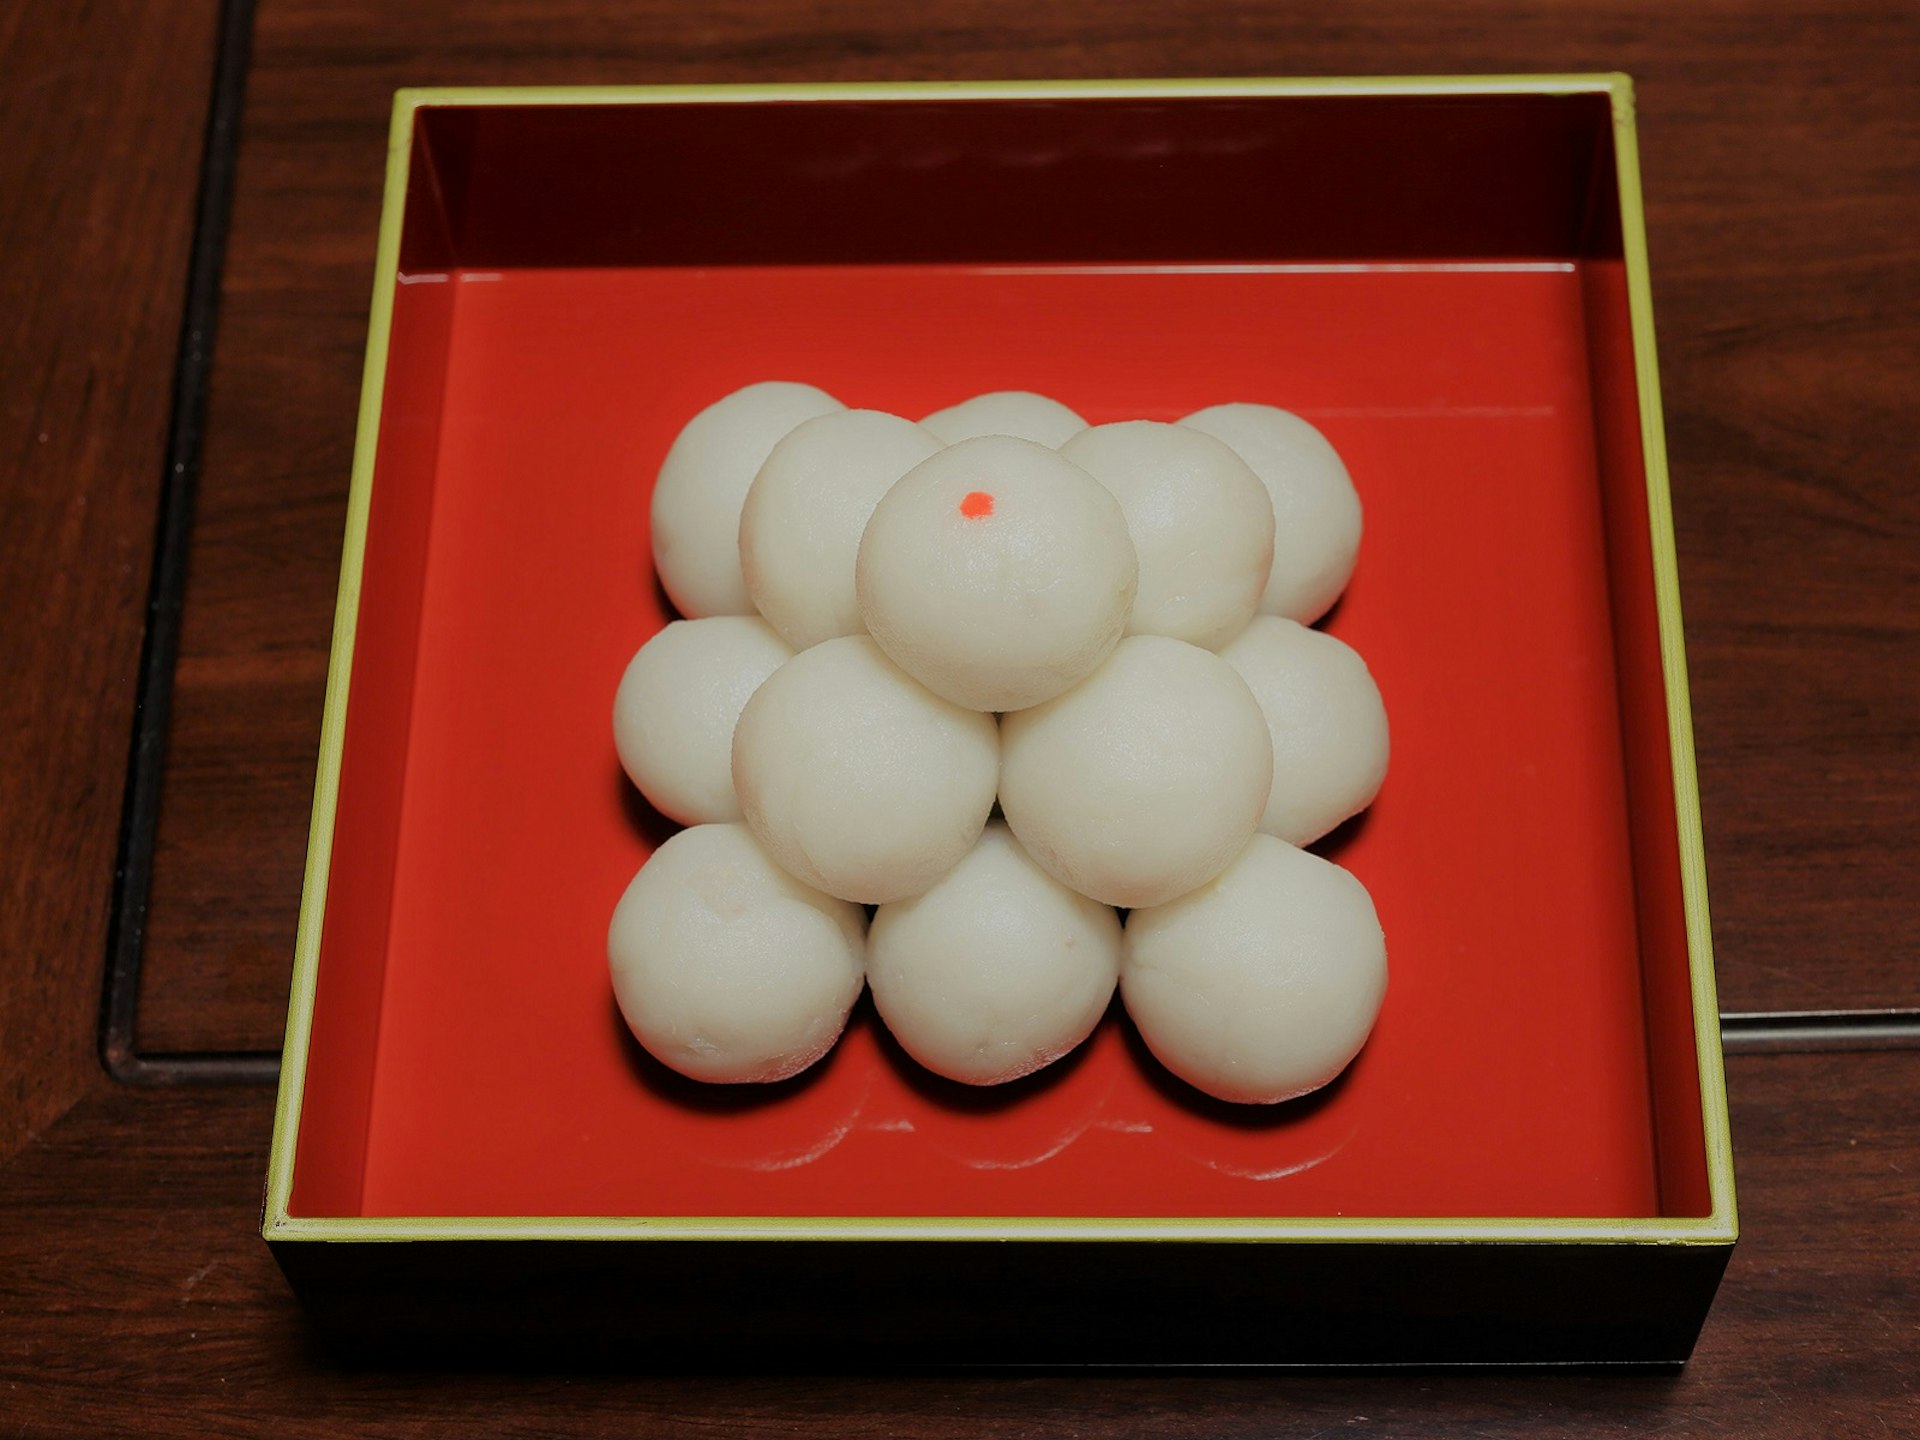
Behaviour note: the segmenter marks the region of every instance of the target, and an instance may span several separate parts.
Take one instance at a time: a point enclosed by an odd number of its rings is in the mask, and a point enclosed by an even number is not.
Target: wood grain
[[[213,5],[124,1],[90,6],[10,6],[0,22],[0,229],[0,732],[6,755],[0,777],[0,1161],[99,1080],[93,1037],[154,524],[212,52]]]
[[[373,251],[388,99],[398,85],[1104,75],[1628,69],[1637,80],[1723,1000],[1742,1010],[1920,1003],[1910,952],[1920,833],[1909,821],[1920,711],[1920,494],[1909,481],[1920,416],[1906,391],[1920,358],[1919,25],[1905,8],[1610,3],[1527,12],[1488,0],[1441,8],[1375,0],[1311,16],[1234,4],[1035,7],[994,0],[945,5],[936,16],[871,3],[462,7],[264,0],[259,14],[156,875],[141,1037],[149,1047],[273,1047],[282,1026]]]
[[[85,1102],[0,1176],[0,1267],[8,1300],[0,1316],[0,1390],[8,1418],[30,1435],[171,1434],[396,1435],[475,1427],[493,1435],[772,1434],[833,1437],[1302,1436],[1358,1431],[1443,1436],[1636,1435],[1659,1429],[1694,1437],[1910,1434],[1920,1423],[1920,1391],[1910,1358],[1920,1318],[1920,1118],[1909,1100],[1920,1080],[1920,1054],[1742,1057],[1730,1066],[1745,1232],[1695,1358],[1683,1373],[1570,1375],[866,1375],[826,1376],[419,1375],[339,1370],[311,1349],[297,1309],[255,1228],[271,1105],[259,1092],[112,1093]]]

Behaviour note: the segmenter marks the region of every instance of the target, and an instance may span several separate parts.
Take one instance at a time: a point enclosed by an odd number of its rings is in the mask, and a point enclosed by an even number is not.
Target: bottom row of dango
[[[623,1015],[639,1042],[659,1061],[694,1080],[768,1083],[797,1075],[833,1049],[865,984],[880,1017],[908,1055],[937,1074],[968,1084],[998,1084],[1033,1073],[1072,1051],[1094,1031],[1118,984],[1127,1012],[1155,1057],[1188,1084],[1226,1102],[1273,1103],[1311,1092],[1335,1078],[1366,1043],[1387,985],[1384,937],[1367,890],[1342,867],[1261,833],[1217,878],[1169,902],[1120,913],[1065,886],[1034,862],[1005,824],[995,820],[961,862],[922,894],[867,910],[809,887],[776,864],[747,825],[699,824],[669,838],[634,878],[615,910],[608,939],[613,986]]]

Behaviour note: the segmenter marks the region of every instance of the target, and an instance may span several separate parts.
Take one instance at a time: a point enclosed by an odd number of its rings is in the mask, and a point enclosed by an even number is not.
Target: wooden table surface
[[[1624,70],[1635,75],[1722,1000],[1735,1013],[1916,1008],[1916,754],[1920,746],[1920,13],[1908,4],[1451,3],[1282,4],[971,0],[921,9],[866,0],[452,4],[261,0],[255,9],[154,863],[136,1042],[147,1052],[270,1051],[284,1013],[392,89],[433,84]],[[256,1229],[272,1105],[267,1087],[117,1084],[98,1063],[97,1028],[143,626],[221,15],[212,0],[13,6],[0,25],[0,874],[0,1434],[402,1434],[439,1422],[490,1433],[643,1432],[966,1435],[1573,1434],[1920,1434],[1920,1048],[1825,1049],[1818,1032],[1728,1059],[1744,1235],[1692,1365],[1676,1375],[815,1377],[443,1376],[341,1371],[316,1352]]]

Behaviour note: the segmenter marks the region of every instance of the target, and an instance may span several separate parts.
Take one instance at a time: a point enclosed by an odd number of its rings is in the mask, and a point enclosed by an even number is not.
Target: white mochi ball
[[[855,589],[855,561],[862,534],[877,502],[906,472],[941,449],[942,442],[922,427],[896,416],[873,410],[841,410],[802,422],[775,445],[755,477],[743,503],[738,534],[740,559],[749,595],[761,614],[796,650],[863,630]]]
[[[1264,718],[1245,682],[1219,656],[1180,641],[1154,636],[1132,636],[1087,680],[1051,702],[1004,717],[1000,800],[1009,826],[1036,861],[1062,883],[1103,903],[1120,906],[1158,905],[1210,881],[1241,852],[1265,808],[1272,775],[1273,749]]]
[[[1379,1012],[1388,978],[1384,937],[1365,886],[1346,870],[1270,836],[1258,835],[1226,871],[1209,885],[1166,904],[1133,911],[1127,919],[1120,990],[1129,1014],[1151,1051],[1173,1073],[1211,1096],[1236,1103],[1277,1103],[1316,1090],[1338,1076],[1364,1045]]]
[[[988,436],[954,444],[911,470],[877,505],[859,547],[856,590],[866,627],[894,662],[938,694],[974,710],[1019,710],[1057,695],[1091,672],[1111,651],[1125,629],[1139,570],[1121,507],[1099,482],[1043,445],[1010,437]]]
[[[1388,722],[1381,696],[1362,657],[1338,639],[1281,617],[1262,615],[1219,653],[1247,683],[1267,720],[1274,750],[1273,785],[1259,829],[1295,845],[1307,845],[1371,804],[1385,778],[1389,754]]]
[[[731,775],[731,738],[741,712],[754,691],[795,652],[762,620],[749,616],[716,616],[673,622],[647,641],[630,661],[617,689],[613,712],[614,743],[624,770],[653,806],[682,825],[723,822],[742,818]]]
[[[701,1081],[764,1082],[785,1079],[809,1067],[832,1048],[863,985],[865,916],[859,907],[807,888],[776,865],[744,825],[700,825],[675,834],[646,862],[619,901],[610,924],[608,951],[614,993],[627,1025],[651,1055],[681,1074]]]
[[[923,895],[879,907],[869,933],[869,980],[877,1009],[894,1037],[914,1059],[937,1074],[971,1085],[999,1084],[1032,1073],[1071,1051],[1090,1035],[1112,997],[1119,967],[1121,928],[1115,911],[1061,885],[1037,866],[1003,823],[993,822],[958,865]]]
[[[1112,492],[1122,507],[1139,560],[1139,580],[1128,633],[1165,635],[1214,650],[1238,633],[1257,611],[1274,552],[1274,509],[1254,472],[1227,446],[1197,431],[1147,420],[1098,426],[1080,433],[1060,449],[1063,457],[1084,468]]]
[[[1025,391],[1002,391],[983,394],[926,416],[920,423],[947,444],[988,435],[1012,436],[1054,448],[1086,428],[1086,422],[1070,408],[1045,396]]]
[[[688,422],[670,448],[656,480],[650,507],[654,561],[661,583],[681,615],[689,618],[727,614],[752,614],[753,608],[740,567],[738,536],[742,504],[755,475],[777,442],[803,421],[844,408],[838,400],[809,384],[765,382],[744,387],[709,406]]]
[[[879,905],[921,893],[959,862],[980,836],[994,802],[999,765],[998,731],[992,717],[935,696],[891,663],[868,636],[839,637],[796,655],[770,677],[746,705],[733,737],[732,774],[747,822],[779,864],[808,884],[846,900]]]
[[[1362,532],[1361,505],[1346,468],[1335,449],[1313,425],[1290,412],[1259,404],[1237,403],[1208,407],[1184,418],[1179,424],[1213,436],[1231,447],[1259,477],[1269,493],[1276,520],[1273,563],[1259,610],[1309,624],[1330,609],[1347,585],[1355,565]]]

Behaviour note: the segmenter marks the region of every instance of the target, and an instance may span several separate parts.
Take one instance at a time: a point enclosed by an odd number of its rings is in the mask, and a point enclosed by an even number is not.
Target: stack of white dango
[[[1177,422],[1088,425],[1064,405],[1022,391],[984,395],[916,422],[843,404],[809,385],[771,381],[732,393],[691,419],[665,459],[652,501],[657,576],[681,614],[633,657],[615,699],[614,734],[625,770],[659,812],[687,826],[651,856],[616,907],[608,943],[615,996],[638,1041],[667,1067],[706,1082],[776,1081],[803,1071],[833,1047],[865,982],[887,1027],[916,1062],[958,1082],[995,1085],[1039,1070],[1082,1043],[1118,988],[1154,1056],[1197,1089],[1231,1102],[1275,1103],[1324,1086],[1354,1058],[1373,1026],[1387,981],[1383,936],[1367,891],[1345,870],[1301,848],[1371,803],[1387,768],[1387,723],[1378,691],[1358,654],[1310,625],[1335,602],[1353,571],[1361,511],[1342,461],[1312,425],[1264,404],[1220,404]]]

